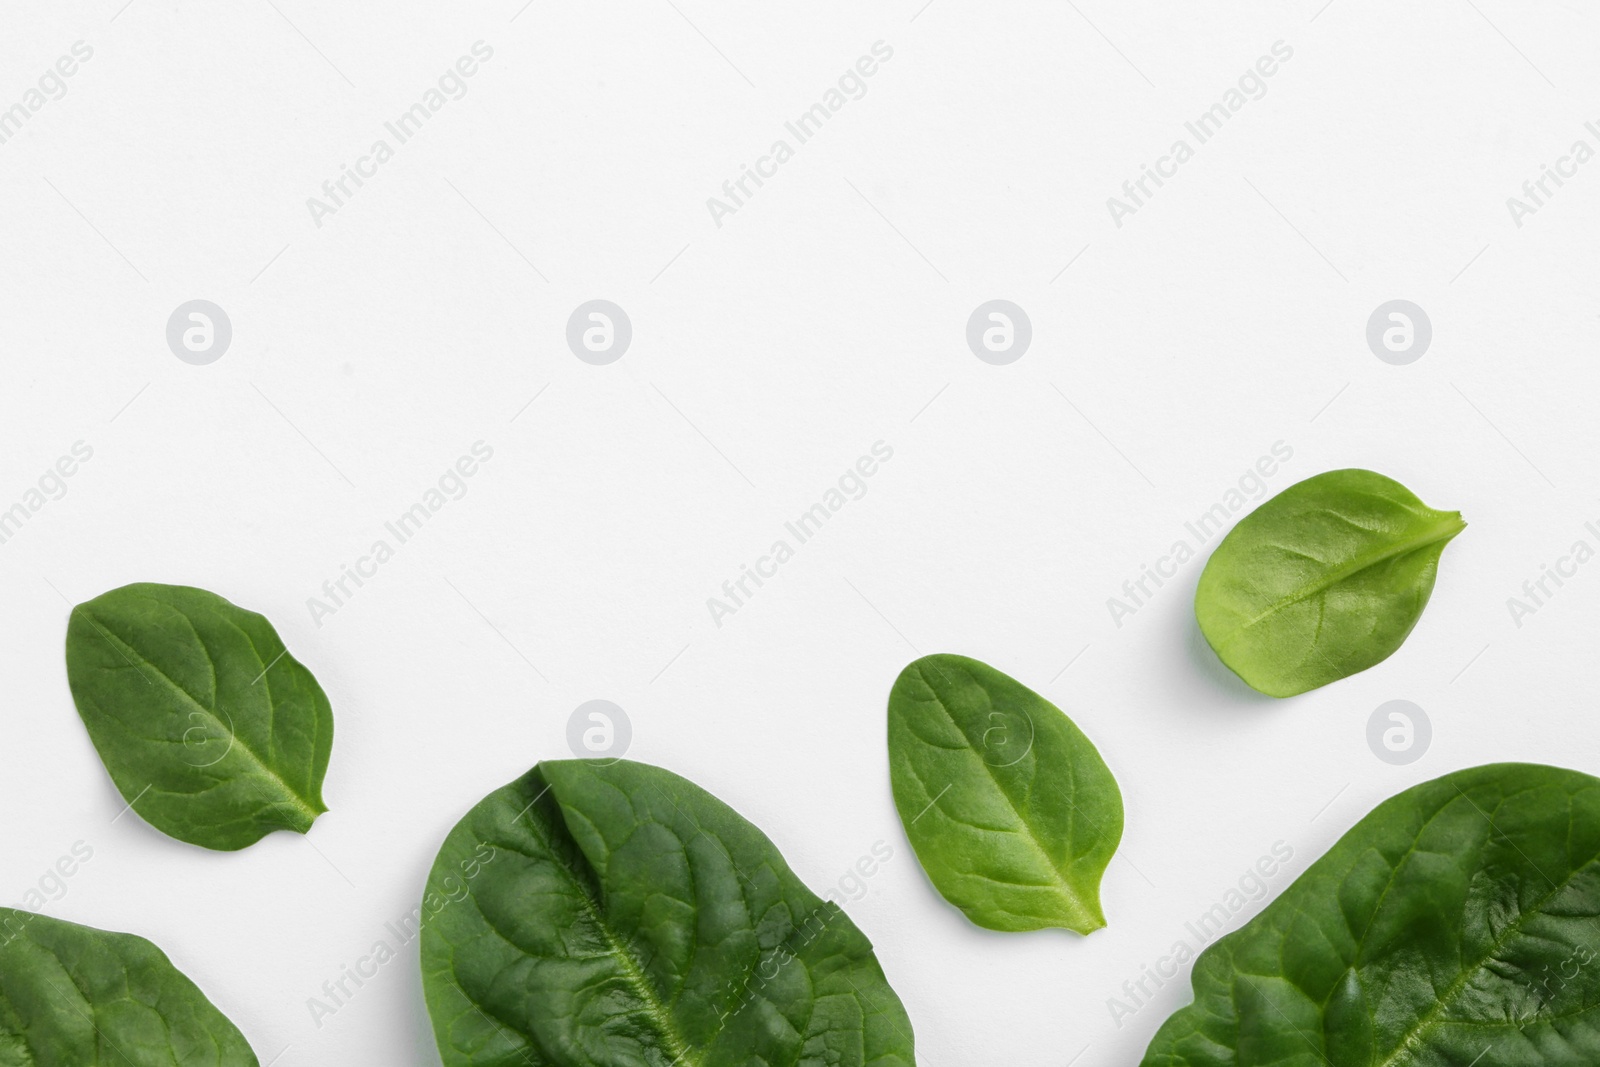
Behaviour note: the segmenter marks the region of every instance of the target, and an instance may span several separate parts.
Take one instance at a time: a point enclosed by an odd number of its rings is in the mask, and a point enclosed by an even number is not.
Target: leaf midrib
[[[169,690],[204,716],[220,730],[225,731],[233,740],[237,748],[246,755],[261,775],[277,783],[292,805],[313,821],[322,813],[303,797],[277,772],[227,723],[193,697],[180,685],[134,647],[107,627],[100,625],[88,611],[80,608],[96,627],[109,641],[113,641],[163,682]],[[268,690],[269,705],[273,702]]]
[[[1022,829],[1018,835],[1042,858],[1048,870],[1054,875],[1057,887],[1078,914],[1075,918],[1084,925],[1092,925],[1095,919],[1093,911],[1069,882],[1067,872],[1063,871],[1036,837],[1030,824],[1023,816],[995,773],[995,768],[978,756],[977,761],[983,768],[996,790],[1013,813]],[[976,756],[965,730],[941,699],[937,691],[924,676],[922,680],[933,702],[965,741],[964,750],[968,755]]]
[[[645,1006],[668,1048],[672,1066],[701,1067],[703,1060],[693,1054],[689,1041],[677,1031],[668,1007],[659,997],[648,977],[617,936],[586,885],[567,865],[553,843],[545,835],[546,827],[529,812],[527,820],[550,856],[552,863],[570,883],[596,927],[604,937],[612,957],[618,961],[624,972],[623,977]],[[560,822],[566,830],[567,842],[585,864],[589,862],[576,838],[565,825],[564,810]],[[563,808],[558,796],[552,798],[557,808]],[[546,783],[553,792],[554,783]]]
[[[1463,968],[1461,973],[1446,991],[1438,997],[1433,1007],[1424,1015],[1401,1037],[1388,1057],[1374,1067],[1395,1067],[1403,1057],[1414,1054],[1410,1044],[1439,1023],[1439,1016],[1451,1002],[1513,936],[1518,933],[1529,918],[1540,913],[1542,908],[1567,887],[1578,874],[1595,863],[1598,857],[1591,857],[1583,863],[1571,869],[1559,883],[1552,883],[1551,891],[1525,910],[1492,941],[1487,951],[1469,966]]]
[[[1442,519],[1437,521],[1423,533],[1402,540],[1371,557],[1362,557],[1355,561],[1337,568],[1298,591],[1273,602],[1252,618],[1236,627],[1233,632],[1223,643],[1230,644],[1245,632],[1270,617],[1293,605],[1312,598],[1364,571],[1436,544],[1447,542],[1464,530],[1466,525],[1457,514],[1445,513]]]

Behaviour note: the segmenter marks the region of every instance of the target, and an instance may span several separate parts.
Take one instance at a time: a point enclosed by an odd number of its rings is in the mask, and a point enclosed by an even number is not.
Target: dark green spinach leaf
[[[1460,771],[1405,791],[1376,808],[1243,929],[1214,943],[1194,963],[1194,1003],[1178,1012],[1156,1033],[1142,1067],[1592,1067],[1600,1061],[1600,780],[1578,772],[1527,764],[1500,764]]]
[[[914,1067],[912,1028],[864,936],[837,906],[822,901],[797,879],[770,840],[721,801],[676,774],[627,760],[600,767],[584,761],[542,762],[524,778],[485,797],[450,833],[431,872],[423,904],[422,964],[424,989],[441,1055],[449,1067]]]
[[[1009,932],[1061,926],[1085,934],[1105,926],[1099,885],[1123,833],[1121,790],[1094,746],[1063,712],[1039,695],[991,666],[962,656],[943,654],[920,658],[902,671],[891,692],[887,717],[891,781],[896,805],[913,848],[935,888],[979,926]]]
[[[101,931],[24,911],[0,907],[0,1066],[18,1067],[259,1067],[259,1061],[240,1032],[156,946],[138,936]]]
[[[289,654],[268,620],[203,589],[137,583],[116,589],[73,609],[66,644],[68,676],[74,700],[94,744],[124,800],[151,825],[177,839],[217,850],[240,850],[279,828],[304,833],[326,808],[320,792],[332,745],[333,721],[328,699],[310,672]]]
[[[1395,653],[1417,623],[1432,593],[1440,557],[1447,543],[1466,527],[1458,512],[1434,511],[1398,482],[1370,471],[1351,469],[1326,472],[1287,488],[1240,521],[1217,547],[1200,577],[1194,607],[1201,632],[1223,662],[1252,688],[1275,697],[1293,696],[1370,668]]]

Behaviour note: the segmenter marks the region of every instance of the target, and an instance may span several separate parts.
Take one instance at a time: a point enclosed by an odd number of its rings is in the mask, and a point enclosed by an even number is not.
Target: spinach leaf
[[[1200,577],[1194,607],[1201,631],[1223,662],[1251,687],[1276,698],[1296,695],[1370,668],[1395,653],[1415,626],[1431,595],[1441,554],[1446,544],[1466,527],[1458,512],[1434,511],[1398,482],[1368,470],[1351,469],[1326,472],[1287,488],[1240,521],[1219,544]]]
[[[1197,959],[1192,976],[1196,1000],[1162,1025],[1142,1062],[1144,1067],[1589,1067],[1600,1061],[1600,779],[1569,770],[1525,764],[1500,764],[1460,771],[1407,790],[1376,808],[1243,929],[1216,942]]]
[[[102,931],[19,910],[0,908],[0,1064],[30,1067],[258,1067],[259,1061],[240,1032],[156,946],[137,936]]]
[[[1005,932],[1061,927],[1087,934],[1105,925],[1099,884],[1123,833],[1123,807],[1118,785],[1093,745],[1059,709],[1030,689],[990,666],[962,656],[943,654],[924,657],[904,668],[890,694],[888,716],[889,755],[893,796],[909,840],[935,888],[979,926]]]
[[[304,833],[326,808],[320,792],[332,744],[333,722],[328,699],[309,671],[289,655],[269,621],[208,591],[186,587],[136,583],[104,594],[73,609],[66,642],[68,676],[75,704],[118,790],[133,809],[156,828],[180,840],[218,850],[240,850],[279,828]]]
[[[749,1067],[914,1067],[911,1026],[864,936],[835,904],[823,902],[798,880],[770,840],[721,801],[678,775],[630,760],[599,767],[586,761],[542,762],[522,779],[485,797],[449,834],[430,875],[423,904],[422,961],[424,991],[446,1067]]]

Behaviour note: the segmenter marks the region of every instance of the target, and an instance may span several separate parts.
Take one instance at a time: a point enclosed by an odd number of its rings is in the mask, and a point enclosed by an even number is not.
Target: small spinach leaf
[[[1105,926],[1099,885],[1123,833],[1123,805],[1118,785],[1093,745],[1061,711],[1038,694],[990,666],[962,656],[943,654],[924,657],[907,666],[895,683],[889,699],[889,754],[893,796],[909,839],[935,888],[979,926],[1009,932],[1061,926],[1085,934]]]
[[[1194,1001],[1161,1026],[1141,1064],[1145,1067],[1591,1067],[1600,1060],[1600,780],[1579,772],[1527,764],[1500,764],[1460,771],[1410,789],[1376,807],[1246,927],[1215,942],[1194,963]]]
[[[1278,698],[1296,695],[1367,669],[1393,655],[1415,626],[1432,592],[1440,557],[1447,543],[1466,527],[1458,512],[1434,511],[1398,482],[1368,470],[1351,469],[1326,472],[1287,488],[1240,521],[1219,544],[1200,577],[1194,608],[1201,632],[1222,661],[1253,689]]]
[[[331,749],[333,721],[328,699],[310,672],[289,654],[269,621],[203,589],[137,583],[108,592],[73,609],[66,644],[68,676],[74,700],[94,744],[122,796],[149,824],[177,839],[217,850],[240,850],[279,828],[304,833],[326,808],[320,792]]]
[[[0,908],[0,1064],[36,1067],[258,1067],[259,1061],[240,1032],[156,946],[137,936],[102,931],[19,910]]]
[[[447,1067],[749,1067],[914,1067],[912,1028],[864,936],[836,905],[822,901],[799,881],[770,840],[730,808],[691,782],[659,768],[623,760],[601,767],[585,761],[542,762],[520,780],[487,796],[449,833],[429,877],[423,904],[422,981],[440,1052]]]

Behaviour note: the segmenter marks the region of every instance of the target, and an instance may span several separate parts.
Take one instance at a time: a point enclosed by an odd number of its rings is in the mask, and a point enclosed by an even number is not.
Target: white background
[[[10,106],[80,39],[95,55],[0,151],[0,508],[14,503],[80,439],[95,455],[0,551],[0,673],[7,694],[0,785],[0,901],[15,903],[79,840],[95,850],[47,914],[151,937],[241,1026],[266,1064],[436,1064],[412,946],[319,1029],[306,1003],[415,906],[438,842],[472,803],[542,759],[567,757],[566,719],[583,700],[614,699],[633,720],[632,756],[692,777],[766,830],[806,882],[823,892],[882,840],[896,852],[850,908],[911,1014],[924,1067],[1006,1063],[1124,1067],[1188,992],[1180,979],[1118,1027],[1106,1004],[1279,840],[1296,852],[1275,893],[1384,796],[1452,769],[1507,758],[1595,769],[1595,563],[1517,627],[1506,604],[1597,520],[1596,162],[1516,227],[1505,203],[1598,119],[1595,16],[1579,3],[1494,0],[981,4],[963,0],[742,5],[714,0],[421,4],[107,0],[7,5],[0,26],[0,107]],[[307,840],[282,833],[235,855],[175,843],[126,814],[71,706],[60,649],[70,605],[132,580],[198,584],[266,614],[330,693],[338,724],[323,816]],[[888,793],[884,697],[906,661],[936,650],[989,660],[1059,703],[1097,743],[1125,792],[1128,831],[1104,886],[1110,927],[1093,935],[985,933],[935,896],[906,845]],[[1197,560],[1119,629],[1105,603],[1280,440],[1294,450],[1270,490],[1332,467],[1379,469],[1471,524],[1445,554],[1432,604],[1401,653],[1367,673],[1286,702],[1253,695],[1214,661],[1191,620]],[[1105,203],[1281,39],[1295,50],[1267,87],[1120,229]],[[707,602],[880,439],[894,459],[739,612],[715,626]],[[356,196],[318,228],[305,204],[480,39],[495,56]],[[346,605],[316,626],[306,604],[479,439],[494,459]],[[895,54],[837,116],[719,229],[705,203],[881,39]],[[1012,366],[985,365],[965,345],[967,315],[990,298],[1014,300],[1032,316],[1033,346]],[[1366,721],[1389,699],[1415,700],[1433,720],[1433,747],[1412,766],[1388,766],[1367,748]],[[627,309],[635,339],[619,363],[588,366],[565,346],[567,316],[597,296]],[[228,310],[233,346],[209,367],[180,363],[164,340],[168,314],[195,297]],[[1392,367],[1366,347],[1368,315],[1396,297],[1426,308],[1436,337],[1421,361]]]

